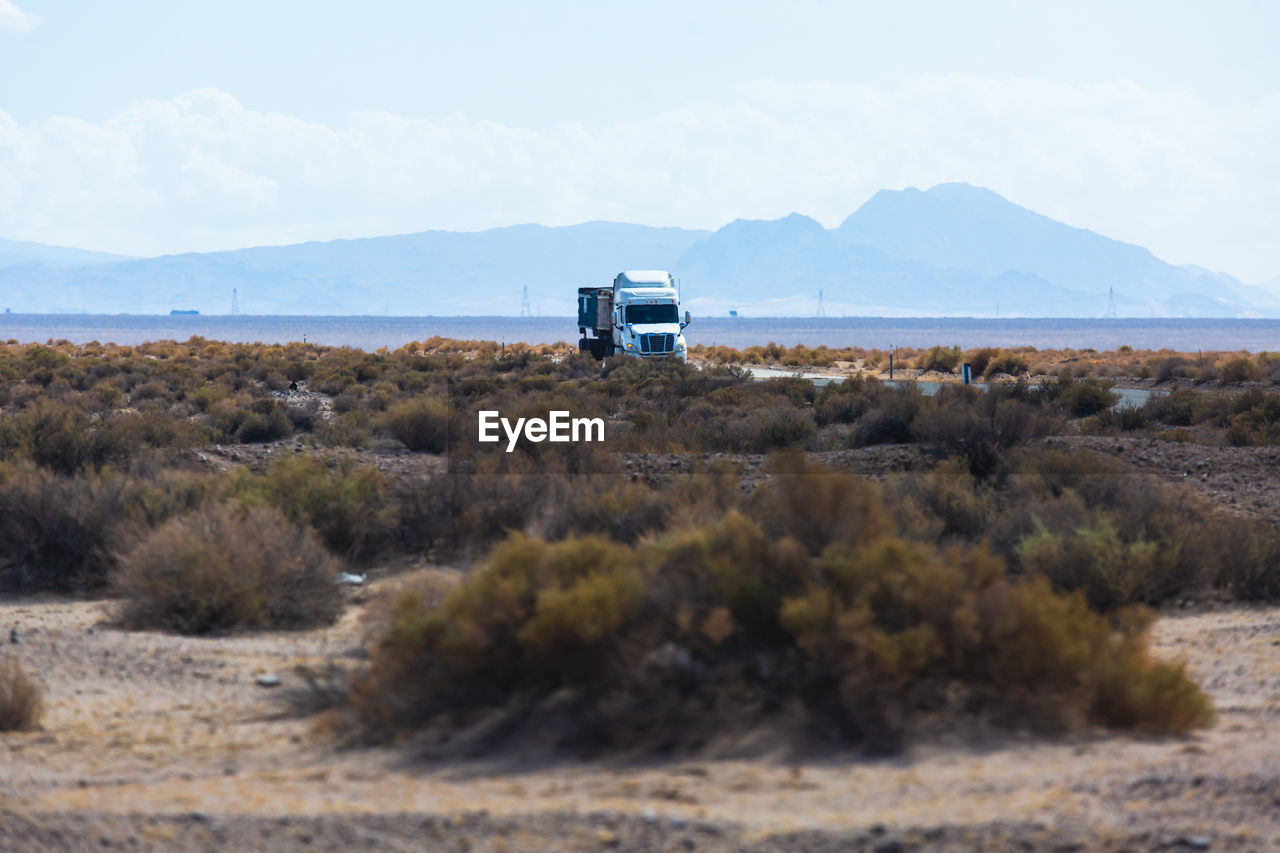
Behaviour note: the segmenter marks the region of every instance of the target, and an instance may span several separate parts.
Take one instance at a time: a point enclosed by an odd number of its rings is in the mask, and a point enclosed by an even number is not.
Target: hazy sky
[[[564,224],[594,219],[713,228],[737,217],[774,218],[796,210],[833,227],[877,190],[967,180],[1063,221],[1146,246],[1168,261],[1200,264],[1256,282],[1280,275],[1280,2],[873,2],[553,2],[362,2],[0,0],[0,236],[142,254],[533,222]]]

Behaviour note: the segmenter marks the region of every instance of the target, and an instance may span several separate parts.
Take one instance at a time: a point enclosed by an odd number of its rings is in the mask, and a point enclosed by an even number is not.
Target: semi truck
[[[692,321],[689,312],[685,311],[681,322],[679,292],[675,279],[666,271],[634,270],[618,273],[610,287],[581,287],[578,291],[579,350],[603,358],[619,353],[642,358],[674,358],[687,361],[687,346],[682,331]]]

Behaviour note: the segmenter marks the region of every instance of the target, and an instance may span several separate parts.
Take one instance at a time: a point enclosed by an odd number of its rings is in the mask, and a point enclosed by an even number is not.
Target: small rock
[[[258,685],[264,687],[271,688],[279,686],[281,683],[281,679],[276,675],[267,673],[258,676],[255,680]]]
[[[903,843],[897,838],[890,837],[879,842],[873,847],[874,853],[900,853],[903,849]]]
[[[18,644],[20,641],[18,632],[16,627],[12,627],[9,636],[9,642],[12,644]]]

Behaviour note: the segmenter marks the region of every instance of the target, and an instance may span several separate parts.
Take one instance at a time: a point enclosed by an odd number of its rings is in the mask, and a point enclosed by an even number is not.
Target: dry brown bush
[[[727,729],[771,724],[781,708],[802,709],[807,723],[873,749],[897,748],[917,713],[937,710],[938,697],[957,684],[973,699],[967,711],[1052,730],[1089,722],[1161,732],[1179,732],[1204,725],[1213,717],[1208,700],[1179,667],[1150,662],[1146,654],[1146,618],[1128,609],[1106,618],[1091,610],[1082,595],[1056,593],[1043,578],[1011,582],[1001,561],[982,547],[942,547],[897,536],[876,489],[851,477],[798,468],[796,461],[762,510],[830,508],[829,515],[862,520],[851,529],[792,517],[772,531],[740,512],[628,546],[591,536],[551,542],[514,533],[459,585],[431,604],[410,593],[395,602],[368,670],[353,683],[352,704],[372,734],[448,719],[458,722],[499,709],[532,726],[568,716],[590,729],[579,742],[607,748],[692,748]]]
[[[43,711],[43,692],[37,683],[30,678],[17,660],[7,657],[0,657],[0,731],[21,731],[33,729],[37,726]]]
[[[343,598],[336,579],[341,565],[321,544],[313,532],[292,523],[273,507],[255,507],[245,510],[216,504],[173,519],[156,529],[125,557],[115,576],[115,587],[121,598],[120,620],[132,628],[157,628],[195,634],[239,628],[275,628],[294,629],[332,623],[340,614]]]

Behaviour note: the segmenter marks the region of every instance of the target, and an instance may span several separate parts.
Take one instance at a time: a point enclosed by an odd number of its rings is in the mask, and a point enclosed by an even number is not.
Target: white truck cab
[[[687,311],[681,322],[679,292],[674,279],[667,271],[644,270],[618,273],[611,288],[579,288],[579,306],[580,350],[602,357],[618,352],[641,358],[676,358],[687,361],[687,345],[682,332],[691,320]],[[587,329],[592,329],[595,337],[587,337]]]

